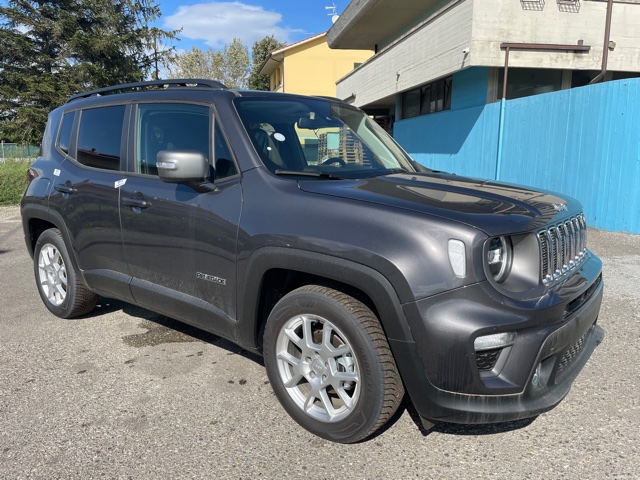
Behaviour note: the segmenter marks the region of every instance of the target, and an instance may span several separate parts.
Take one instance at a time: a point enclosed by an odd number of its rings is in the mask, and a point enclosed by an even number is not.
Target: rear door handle
[[[54,187],[54,189],[62,193],[70,194],[77,193],[77,189],[70,185],[66,184],[59,184]]]
[[[143,209],[147,208],[151,206],[151,203],[143,199],[133,198],[129,197],[125,197],[121,200],[123,205],[132,207],[137,208]]]

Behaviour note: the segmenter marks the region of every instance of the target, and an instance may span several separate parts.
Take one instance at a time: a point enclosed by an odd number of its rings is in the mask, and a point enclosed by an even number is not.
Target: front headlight
[[[501,236],[490,239],[487,247],[486,260],[490,274],[497,283],[502,283],[508,275],[511,266],[512,252],[511,242],[509,238],[504,236]]]
[[[489,281],[500,291],[512,297],[525,298],[533,298],[541,295],[544,288],[541,281],[540,270],[540,251],[536,235],[529,233],[506,236],[498,236],[490,238],[485,241],[483,252],[485,273]]]

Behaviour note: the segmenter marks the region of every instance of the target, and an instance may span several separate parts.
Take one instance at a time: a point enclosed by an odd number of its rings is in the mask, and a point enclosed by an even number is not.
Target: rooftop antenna
[[[338,20],[339,16],[337,13],[337,8],[334,2],[331,6],[325,6],[325,10],[331,10],[331,13],[326,14],[330,16],[331,16],[332,23],[334,23]]]

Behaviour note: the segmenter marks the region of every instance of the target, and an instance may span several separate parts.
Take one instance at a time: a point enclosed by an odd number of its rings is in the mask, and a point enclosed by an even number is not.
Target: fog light
[[[504,332],[502,333],[494,334],[483,336],[477,337],[474,342],[474,347],[475,351],[491,350],[493,349],[502,348],[513,344],[515,336],[515,332]]]
[[[534,387],[538,387],[541,385],[542,371],[542,365],[540,362],[537,367],[533,375],[531,382]]]

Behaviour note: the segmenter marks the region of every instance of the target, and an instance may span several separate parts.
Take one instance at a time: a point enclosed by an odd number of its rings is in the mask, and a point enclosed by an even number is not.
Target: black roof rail
[[[151,87],[204,87],[222,90],[228,89],[223,83],[214,80],[204,79],[167,79],[165,80],[157,80],[123,84],[91,90],[70,96],[66,103],[79,99],[94,96],[99,96],[107,94],[129,90],[139,90]]]

